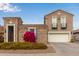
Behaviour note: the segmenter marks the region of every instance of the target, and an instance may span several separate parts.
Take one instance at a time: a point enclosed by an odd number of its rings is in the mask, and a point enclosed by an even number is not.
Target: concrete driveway
[[[62,55],[62,56],[79,56],[79,43],[50,43],[51,46],[53,46],[56,49],[56,54],[54,54],[54,55],[59,55],[59,56]],[[52,55],[53,55],[53,54]]]

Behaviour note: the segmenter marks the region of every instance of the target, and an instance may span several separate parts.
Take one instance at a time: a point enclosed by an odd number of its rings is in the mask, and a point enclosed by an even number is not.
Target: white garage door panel
[[[66,32],[65,34],[63,33],[59,34],[55,33],[50,33],[52,34],[48,34],[48,42],[69,42],[69,36]]]

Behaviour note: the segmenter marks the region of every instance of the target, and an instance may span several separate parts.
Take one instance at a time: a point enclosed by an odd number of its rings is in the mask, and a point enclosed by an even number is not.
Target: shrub
[[[41,43],[36,43],[24,42],[16,42],[12,43],[14,42],[10,42],[8,43],[1,43],[0,45],[0,49],[46,49],[47,47],[45,44]]]
[[[34,32],[25,32],[24,37],[25,38],[23,38],[25,42],[35,42],[36,40],[36,38]]]
[[[75,37],[72,37],[71,41],[72,43],[76,41]]]

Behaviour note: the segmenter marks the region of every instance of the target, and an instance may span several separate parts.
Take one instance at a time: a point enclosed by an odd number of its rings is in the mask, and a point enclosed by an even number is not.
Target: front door
[[[8,26],[8,42],[14,42],[14,26]]]

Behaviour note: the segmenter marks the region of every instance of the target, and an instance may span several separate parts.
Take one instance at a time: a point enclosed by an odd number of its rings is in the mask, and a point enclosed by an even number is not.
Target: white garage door
[[[48,36],[48,42],[69,42],[70,41],[69,36],[69,34],[67,33],[49,33]]]

